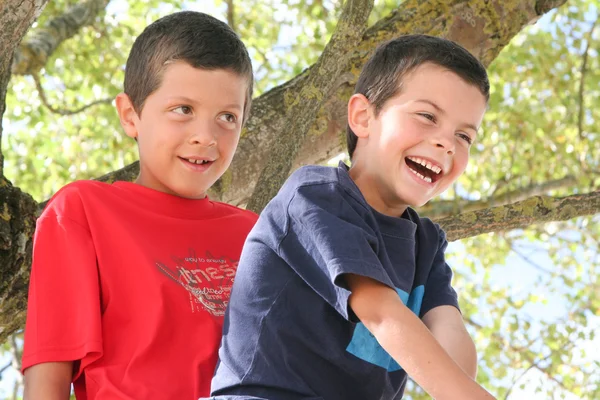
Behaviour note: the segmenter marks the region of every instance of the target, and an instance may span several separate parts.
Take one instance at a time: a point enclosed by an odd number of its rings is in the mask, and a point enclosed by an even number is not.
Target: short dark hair
[[[146,27],[140,36],[135,40],[127,60],[124,83],[124,92],[129,96],[136,112],[140,114],[148,96],[160,87],[164,70],[169,63],[175,61],[184,61],[193,67],[207,70],[226,69],[248,79],[247,94],[244,109],[243,122],[247,120],[250,108],[254,81],[251,61],[247,49],[235,32],[226,24],[207,14],[191,11],[182,11],[161,18]]]
[[[421,65],[427,63],[435,64],[455,73],[465,81],[477,87],[488,101],[490,85],[485,67],[470,53],[457,43],[446,39],[425,35],[418,34],[402,36],[387,42],[379,46],[363,68],[355,88],[354,94],[363,94],[375,108],[375,114],[379,113],[387,100],[393,97],[401,91],[402,79],[409,73]],[[358,138],[348,125],[346,134],[348,152],[351,159],[356,148]]]

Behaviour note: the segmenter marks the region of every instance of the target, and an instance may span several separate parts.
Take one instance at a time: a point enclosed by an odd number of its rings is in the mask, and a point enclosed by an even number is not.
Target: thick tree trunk
[[[316,63],[304,76],[304,81],[300,90],[291,89],[285,92],[283,98],[287,112],[285,124],[288,128],[280,131],[278,139],[267,152],[270,156],[263,168],[248,206],[251,211],[260,212],[275,195],[288,177],[292,164],[310,128],[325,100],[330,93],[349,61],[349,49],[355,48],[360,40],[373,6],[373,0],[346,0],[342,13],[331,39]]]
[[[342,134],[346,117],[346,102],[362,66],[375,47],[383,41],[408,33],[423,33],[450,38],[461,43],[486,64],[490,63],[505,45],[526,25],[535,21],[542,14],[566,1],[503,0],[477,1],[408,0],[403,2],[395,12],[366,31],[359,45],[351,49],[350,65],[334,83],[334,89],[315,119],[304,143],[292,166],[320,162],[342,151]],[[31,260],[31,247],[35,221],[39,208],[32,199],[2,178],[0,184],[0,343],[24,323],[28,273]],[[296,109],[296,105],[284,100],[298,96],[309,76],[307,72],[263,95],[255,101],[252,116],[244,132],[237,155],[231,168],[215,188],[212,196],[234,204],[246,204],[271,151],[277,151],[279,133],[287,129],[289,115]],[[560,200],[539,200],[541,205],[530,205],[526,202],[519,208],[489,210],[465,217],[460,215],[441,221],[449,230],[451,238],[466,237],[483,231],[480,225],[492,221],[496,230],[520,227],[550,218],[563,219],[598,212],[598,192],[586,196],[578,196]],[[40,0],[6,0],[0,4],[0,49],[6,50],[0,60],[0,112],[4,111],[6,90],[10,74],[13,52],[46,1]],[[43,29],[51,29],[55,33],[33,34],[32,39],[22,46],[13,67],[17,73],[36,73],[59,43],[74,34],[73,27],[89,24],[100,9],[96,7],[96,13],[71,15],[55,26],[51,24]],[[122,170],[105,176],[102,180],[131,179],[137,174],[137,163]],[[81,4],[92,5],[107,4],[107,0],[90,0]],[[44,35],[54,35],[51,40],[44,41]],[[527,213],[527,219],[520,218],[523,213]],[[503,224],[496,221],[501,215]],[[294,123],[300,123],[301,114]]]
[[[3,158],[0,153],[0,209],[0,343],[3,343],[10,334],[22,326],[25,316],[27,288],[31,261],[32,240],[37,212],[37,205],[31,196],[23,193],[4,178],[3,173]],[[5,110],[7,88],[11,73],[11,65],[14,52],[27,31],[42,10],[48,0],[4,0],[0,5],[0,48],[2,52],[0,56],[0,139],[2,132],[1,119]]]

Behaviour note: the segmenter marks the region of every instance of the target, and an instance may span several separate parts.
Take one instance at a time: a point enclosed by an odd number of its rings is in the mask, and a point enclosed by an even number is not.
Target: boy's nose
[[[448,155],[454,155],[455,151],[455,146],[454,135],[450,136],[449,134],[442,133],[437,135],[432,138],[432,144],[436,147],[445,150]]]
[[[214,134],[212,129],[208,126],[203,126],[201,127],[196,127],[191,135],[190,134],[189,140],[190,144],[198,144],[205,147],[209,147],[215,145],[216,145],[216,138]]]

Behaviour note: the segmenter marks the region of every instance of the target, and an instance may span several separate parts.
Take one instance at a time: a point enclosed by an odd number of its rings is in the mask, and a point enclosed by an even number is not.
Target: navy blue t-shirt
[[[349,273],[369,277],[395,289],[405,304],[420,317],[435,307],[445,305],[458,307],[456,294],[450,284],[452,273],[443,256],[447,243],[443,232],[437,225],[408,208],[401,218],[386,216],[372,209],[350,177],[346,166],[342,162],[338,168],[314,166],[303,167],[293,173],[277,195],[264,210],[244,246],[238,268],[225,321],[223,341],[219,353],[220,360],[212,382],[212,395],[219,399],[267,399],[271,400],[322,399],[330,400],[401,399],[407,377],[406,373],[379,344],[348,307],[350,293],[342,276]]]

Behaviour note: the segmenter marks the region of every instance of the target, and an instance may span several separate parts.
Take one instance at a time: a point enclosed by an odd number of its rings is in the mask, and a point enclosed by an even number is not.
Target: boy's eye
[[[227,113],[220,115],[218,118],[225,122],[231,123],[235,123],[237,121],[237,117],[235,115],[228,113]]]
[[[172,111],[179,114],[186,115],[193,113],[191,107],[187,106],[180,106],[175,108]]]
[[[465,133],[460,132],[456,134],[469,145],[471,145],[473,141],[470,136]]]
[[[425,113],[419,113],[419,115],[427,119],[432,122],[435,122],[436,120],[434,115],[433,114]]]

